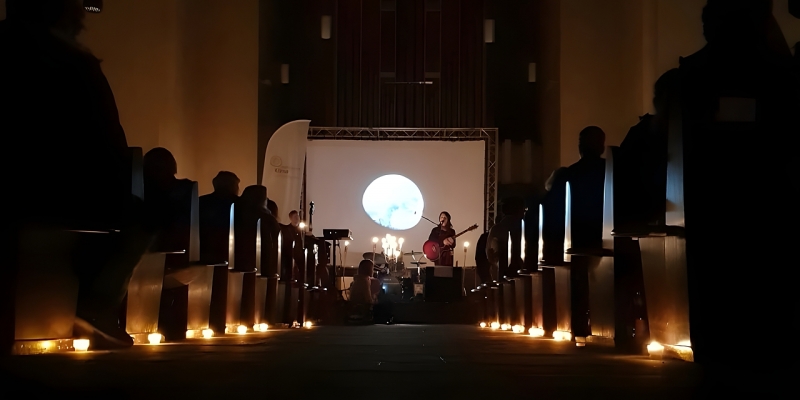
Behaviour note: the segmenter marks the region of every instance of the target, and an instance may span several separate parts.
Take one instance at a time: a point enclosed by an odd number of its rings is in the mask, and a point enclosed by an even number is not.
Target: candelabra
[[[372,239],[373,245],[372,260],[374,266],[375,260],[376,247],[377,245],[378,239],[379,238],[375,237]]]

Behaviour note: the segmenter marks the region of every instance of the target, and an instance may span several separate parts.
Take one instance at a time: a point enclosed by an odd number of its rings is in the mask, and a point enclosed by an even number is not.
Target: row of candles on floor
[[[499,322],[492,322],[490,325],[485,322],[480,322],[480,328],[489,328],[493,330],[501,330],[506,331],[510,330],[515,333],[524,333],[525,330],[524,326],[520,325],[500,324]],[[571,333],[567,332],[557,331],[553,334],[554,339],[559,340],[571,340]],[[544,330],[537,327],[533,327],[528,330],[529,335],[535,337],[544,337]]]
[[[480,322],[480,328],[489,328],[492,330],[512,331],[514,333],[525,333],[525,327],[521,325],[500,324],[499,322],[492,322],[490,325],[485,322]],[[662,356],[666,346],[654,341],[647,346],[648,354],[655,357]],[[672,350],[679,353],[683,352],[687,352],[691,353],[691,344],[688,340],[678,343],[677,345],[669,346]],[[557,341],[572,341],[572,336],[571,332],[565,331],[553,331],[553,339]],[[529,335],[533,337],[544,337],[545,331],[541,328],[533,327],[528,330]],[[585,338],[576,338],[576,345],[579,347],[584,347],[586,343]]]
[[[205,329],[201,330],[189,330],[186,335],[187,339],[196,338],[202,338],[209,339],[214,337],[214,331],[210,329]],[[74,339],[72,342],[72,347],[76,350],[74,351],[83,352],[88,351],[91,343],[89,339]],[[154,345],[161,344],[164,340],[164,336],[159,333],[150,333],[147,337],[149,344]],[[252,332],[267,332],[269,328],[268,324],[264,323],[256,324],[252,327]],[[235,326],[235,333],[241,335],[247,334],[249,331],[248,327],[243,325]],[[313,325],[311,321],[307,321],[301,326],[308,329],[312,327]],[[45,344],[43,347],[47,347]]]

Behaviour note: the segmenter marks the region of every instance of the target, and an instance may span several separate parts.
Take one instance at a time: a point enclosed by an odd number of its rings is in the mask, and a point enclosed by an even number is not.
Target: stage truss
[[[498,132],[497,128],[444,128],[440,129],[434,128],[364,128],[342,127],[309,127],[308,140],[360,140],[385,141],[485,141],[485,147],[484,204],[484,225],[488,231],[494,224],[497,213],[498,165],[498,155],[497,150]],[[305,189],[303,195],[303,204],[305,207]]]

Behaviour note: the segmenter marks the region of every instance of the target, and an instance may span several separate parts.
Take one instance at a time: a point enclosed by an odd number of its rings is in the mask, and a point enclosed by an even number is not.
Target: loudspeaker
[[[426,302],[448,302],[461,301],[463,298],[463,283],[464,277],[463,268],[455,267],[426,267],[426,271],[424,293]],[[436,276],[436,268],[452,268],[452,276]]]

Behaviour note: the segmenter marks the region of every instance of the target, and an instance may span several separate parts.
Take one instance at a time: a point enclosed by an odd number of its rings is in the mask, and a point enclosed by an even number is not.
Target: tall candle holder
[[[347,264],[346,259],[347,261],[348,248],[350,243],[349,241],[345,241],[344,245],[345,247],[344,249],[343,264],[344,267],[347,267]]]
[[[375,256],[377,245],[379,239],[376,237],[375,237],[372,239],[373,245],[372,260],[374,266],[375,260]]]
[[[469,245],[469,242],[465,242],[463,243],[464,257],[464,267],[468,266],[467,265],[466,261],[467,259],[467,253]]]

